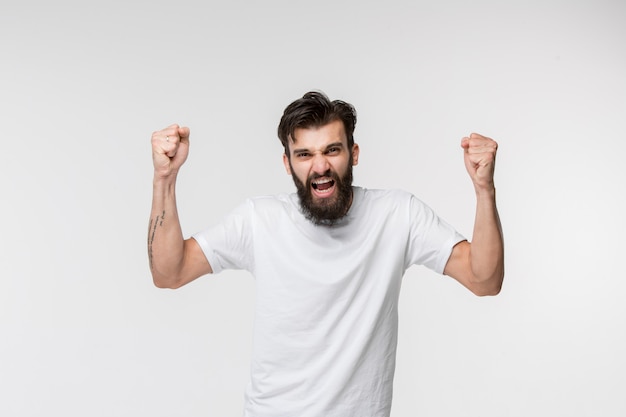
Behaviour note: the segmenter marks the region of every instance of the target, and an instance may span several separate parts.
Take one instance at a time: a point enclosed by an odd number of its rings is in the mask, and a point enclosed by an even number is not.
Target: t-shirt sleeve
[[[211,227],[197,233],[192,236],[199,244],[214,273],[218,273],[226,269],[239,269],[250,270],[253,262],[251,217],[250,202],[247,201],[225,216],[221,222]]]
[[[410,214],[410,229],[407,259],[407,267],[411,265],[423,265],[432,270],[438,273],[442,274],[454,246],[458,243],[466,239],[450,225],[442,219],[427,205],[415,197],[411,196],[409,212]]]

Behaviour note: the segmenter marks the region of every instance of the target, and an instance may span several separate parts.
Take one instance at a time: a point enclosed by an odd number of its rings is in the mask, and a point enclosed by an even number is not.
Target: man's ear
[[[283,152],[283,163],[285,167],[286,171],[288,175],[292,175],[289,159],[285,152],[284,154]]]
[[[352,165],[354,166],[358,165],[358,159],[360,151],[359,146],[357,143],[354,143],[352,149]]]

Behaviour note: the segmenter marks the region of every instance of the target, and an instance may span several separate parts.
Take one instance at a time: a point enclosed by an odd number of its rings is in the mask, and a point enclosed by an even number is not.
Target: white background
[[[464,234],[471,238],[474,206],[473,191],[462,162],[461,137],[476,130],[500,143],[496,180],[499,207],[505,232],[507,273],[502,293],[496,298],[477,298],[453,281],[416,266],[406,274],[401,297],[400,335],[393,416],[604,416],[626,416],[626,318],[624,256],[625,213],[626,3],[617,0],[496,2],[406,1],[175,1],[38,2],[2,0],[0,8],[0,416],[240,416],[251,344],[253,278],[240,271],[205,277],[175,292],[153,288],[145,254],[152,176],[150,133],[175,122],[192,127],[191,155],[179,178],[178,200],[185,235],[210,225],[248,196],[294,190],[284,170],[275,129],[285,105],[313,88],[355,104],[359,115],[355,137],[361,147],[360,165],[355,168],[356,185],[402,188],[415,193]]]

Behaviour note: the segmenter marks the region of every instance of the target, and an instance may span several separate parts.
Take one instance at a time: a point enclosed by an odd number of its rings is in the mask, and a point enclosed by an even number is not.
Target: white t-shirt
[[[370,190],[354,187],[353,203],[347,215],[334,226],[318,226],[307,220],[300,211],[298,196],[294,194],[249,199],[217,225],[193,236],[201,247],[215,274],[226,269],[246,269],[255,276],[257,294],[250,382],[246,390],[244,413],[245,417],[388,417],[390,412],[397,340],[397,308],[402,276],[409,266],[419,263],[441,274],[455,244],[465,239],[449,225],[437,217],[431,209],[409,193],[396,190]]]

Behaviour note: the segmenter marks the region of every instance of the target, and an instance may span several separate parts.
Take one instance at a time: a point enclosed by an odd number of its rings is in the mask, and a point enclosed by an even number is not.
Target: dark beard
[[[353,179],[352,164],[350,163],[345,174],[340,178],[336,173],[329,171],[322,175],[313,175],[308,178],[306,186],[296,175],[292,175],[297,191],[302,211],[306,218],[317,225],[333,225],[347,214],[352,200],[352,183]],[[313,201],[313,195],[311,191],[312,185],[312,181],[320,177],[326,177],[334,179],[337,192],[334,198],[320,199],[317,203]]]

